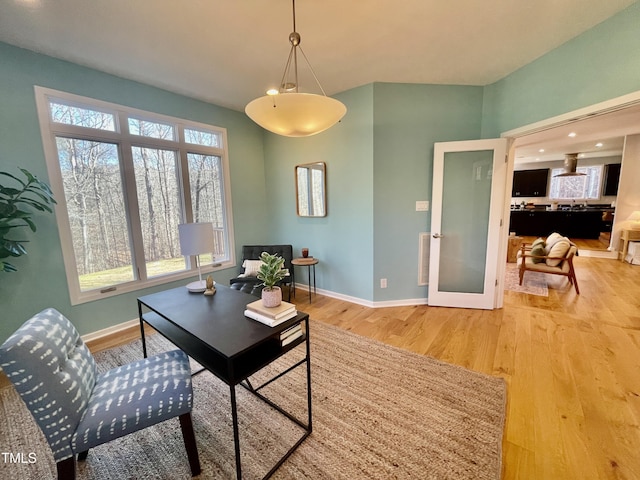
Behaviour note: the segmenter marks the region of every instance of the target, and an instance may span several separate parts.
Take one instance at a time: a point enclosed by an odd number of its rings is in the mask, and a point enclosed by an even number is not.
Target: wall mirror
[[[305,217],[326,217],[326,166],[324,162],[313,163],[298,165],[295,168],[297,215]]]

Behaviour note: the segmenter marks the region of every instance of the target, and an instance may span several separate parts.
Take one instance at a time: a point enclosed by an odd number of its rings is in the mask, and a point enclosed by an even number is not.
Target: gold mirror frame
[[[295,168],[296,198],[296,207],[297,215],[303,217],[325,217],[327,214],[326,191],[326,164],[322,162],[311,163],[298,165]]]

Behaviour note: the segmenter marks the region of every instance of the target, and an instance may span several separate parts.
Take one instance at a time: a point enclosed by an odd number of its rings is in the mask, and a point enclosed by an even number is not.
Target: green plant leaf
[[[2,267],[2,271],[7,272],[16,272],[17,270],[17,268],[11,264],[3,261],[1,263]]]
[[[5,256],[12,256],[17,257],[23,255],[27,253],[26,249],[22,246],[20,242],[11,240],[6,240],[0,241],[0,250],[7,254]]]
[[[37,229],[36,226],[30,218],[26,217],[24,220],[29,226],[29,227],[32,232],[36,232]]]
[[[1,175],[7,176],[15,180],[21,184],[21,185],[26,186],[27,184],[25,183],[19,178],[7,172],[0,172],[0,176]]]
[[[28,253],[23,245],[27,240],[18,240],[5,238],[16,228],[28,227],[32,232],[36,232],[36,225],[32,219],[33,214],[32,210],[52,213],[52,208],[48,206],[56,203],[49,185],[39,179],[24,168],[19,169],[26,178],[27,182],[7,172],[0,172],[0,176],[7,177],[19,183],[22,189],[16,188],[12,186],[0,185],[0,258],[5,258],[10,256],[17,257]],[[14,271],[18,270],[13,265],[3,262],[1,271]]]
[[[19,168],[22,172],[27,178],[29,182],[33,182],[33,181],[37,180],[29,171],[23,168]]]
[[[0,188],[0,193],[1,193],[9,197],[17,195],[22,191],[20,190],[15,188],[9,187],[4,187]]]

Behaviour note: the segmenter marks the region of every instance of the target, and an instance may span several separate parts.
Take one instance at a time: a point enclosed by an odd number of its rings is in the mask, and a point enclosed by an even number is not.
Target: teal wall
[[[373,254],[373,85],[367,85],[335,96],[347,106],[347,114],[337,125],[326,131],[310,137],[293,139],[265,133],[265,168],[268,188],[267,195],[270,207],[270,239],[275,243],[291,243],[294,247],[294,256],[299,256],[301,247],[309,247],[309,254],[321,260],[316,269],[316,279],[317,287],[344,295],[368,300],[372,300]],[[298,217],[296,213],[294,171],[295,165],[312,162],[325,162],[327,167],[327,217],[309,218]],[[296,267],[297,281],[307,284],[307,268]]]
[[[496,136],[511,129],[635,91],[640,91],[640,3],[632,6],[494,84],[484,87],[378,84],[367,85],[336,95],[349,109],[342,123],[314,137],[294,139],[280,137],[264,132],[240,113],[0,43],[0,170],[13,170],[24,166],[45,180],[47,176],[32,86],[39,85],[146,110],[225,127],[228,132],[236,248],[251,242],[293,243],[297,255],[303,246],[320,259],[317,281],[319,288],[367,301],[392,301],[427,297],[425,289],[417,286],[418,232],[430,230],[430,213],[415,212],[415,200],[431,200],[433,142]],[[38,233],[29,236],[29,255],[16,260],[19,273],[0,275],[0,340],[32,314],[47,306],[54,306],[71,318],[83,334],[136,318],[136,296],[153,290],[135,292],[77,306],[70,306],[57,228],[53,216],[37,215]],[[295,208],[294,165],[323,160],[327,165],[328,217],[317,219],[297,218]],[[226,283],[237,271],[232,269],[215,274],[218,282]],[[379,278],[388,278],[388,289],[379,289]],[[156,288],[157,290],[184,283],[180,282]]]
[[[43,180],[48,180],[34,96],[34,84],[145,110],[220,126],[227,129],[236,248],[266,229],[266,199],[262,131],[242,113],[222,108],[59,60],[0,43],[0,170],[18,173],[18,167],[26,168]],[[24,232],[30,241],[26,246],[29,254],[12,261],[19,269],[18,273],[0,274],[0,340],[4,339],[33,314],[48,306],[57,308],[71,319],[82,335],[136,318],[137,314],[136,298],[142,294],[186,283],[182,281],[155,288],[121,295],[72,307],[70,303],[58,232],[54,215],[38,215],[34,216],[39,230],[34,234]],[[236,273],[235,268],[215,274],[216,280],[225,283]]]
[[[502,132],[640,90],[640,3],[636,3],[623,11],[504,78],[484,88],[483,138],[498,137]]]
[[[430,231],[430,212],[415,212],[416,200],[431,200],[431,190],[433,163],[433,146],[434,142],[477,139],[481,134],[482,87],[376,83],[374,89],[374,272],[373,280],[374,301],[384,301],[408,299],[426,299],[427,287],[418,285],[418,255],[419,233]],[[380,288],[380,278],[387,278],[387,289]]]

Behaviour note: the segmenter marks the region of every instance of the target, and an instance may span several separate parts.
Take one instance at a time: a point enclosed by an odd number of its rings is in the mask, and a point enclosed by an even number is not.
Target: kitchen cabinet
[[[536,169],[534,170],[528,170],[514,171],[512,193],[512,197],[545,197],[547,194],[547,189],[549,169]]]
[[[605,166],[603,191],[603,195],[608,196],[616,196],[618,190],[620,173],[621,169],[621,164],[609,164]]]
[[[597,239],[603,230],[602,211],[598,210],[568,210],[564,211],[528,210],[511,210],[509,231],[514,232],[518,235],[545,237],[551,233],[556,232],[571,238],[592,239]]]

